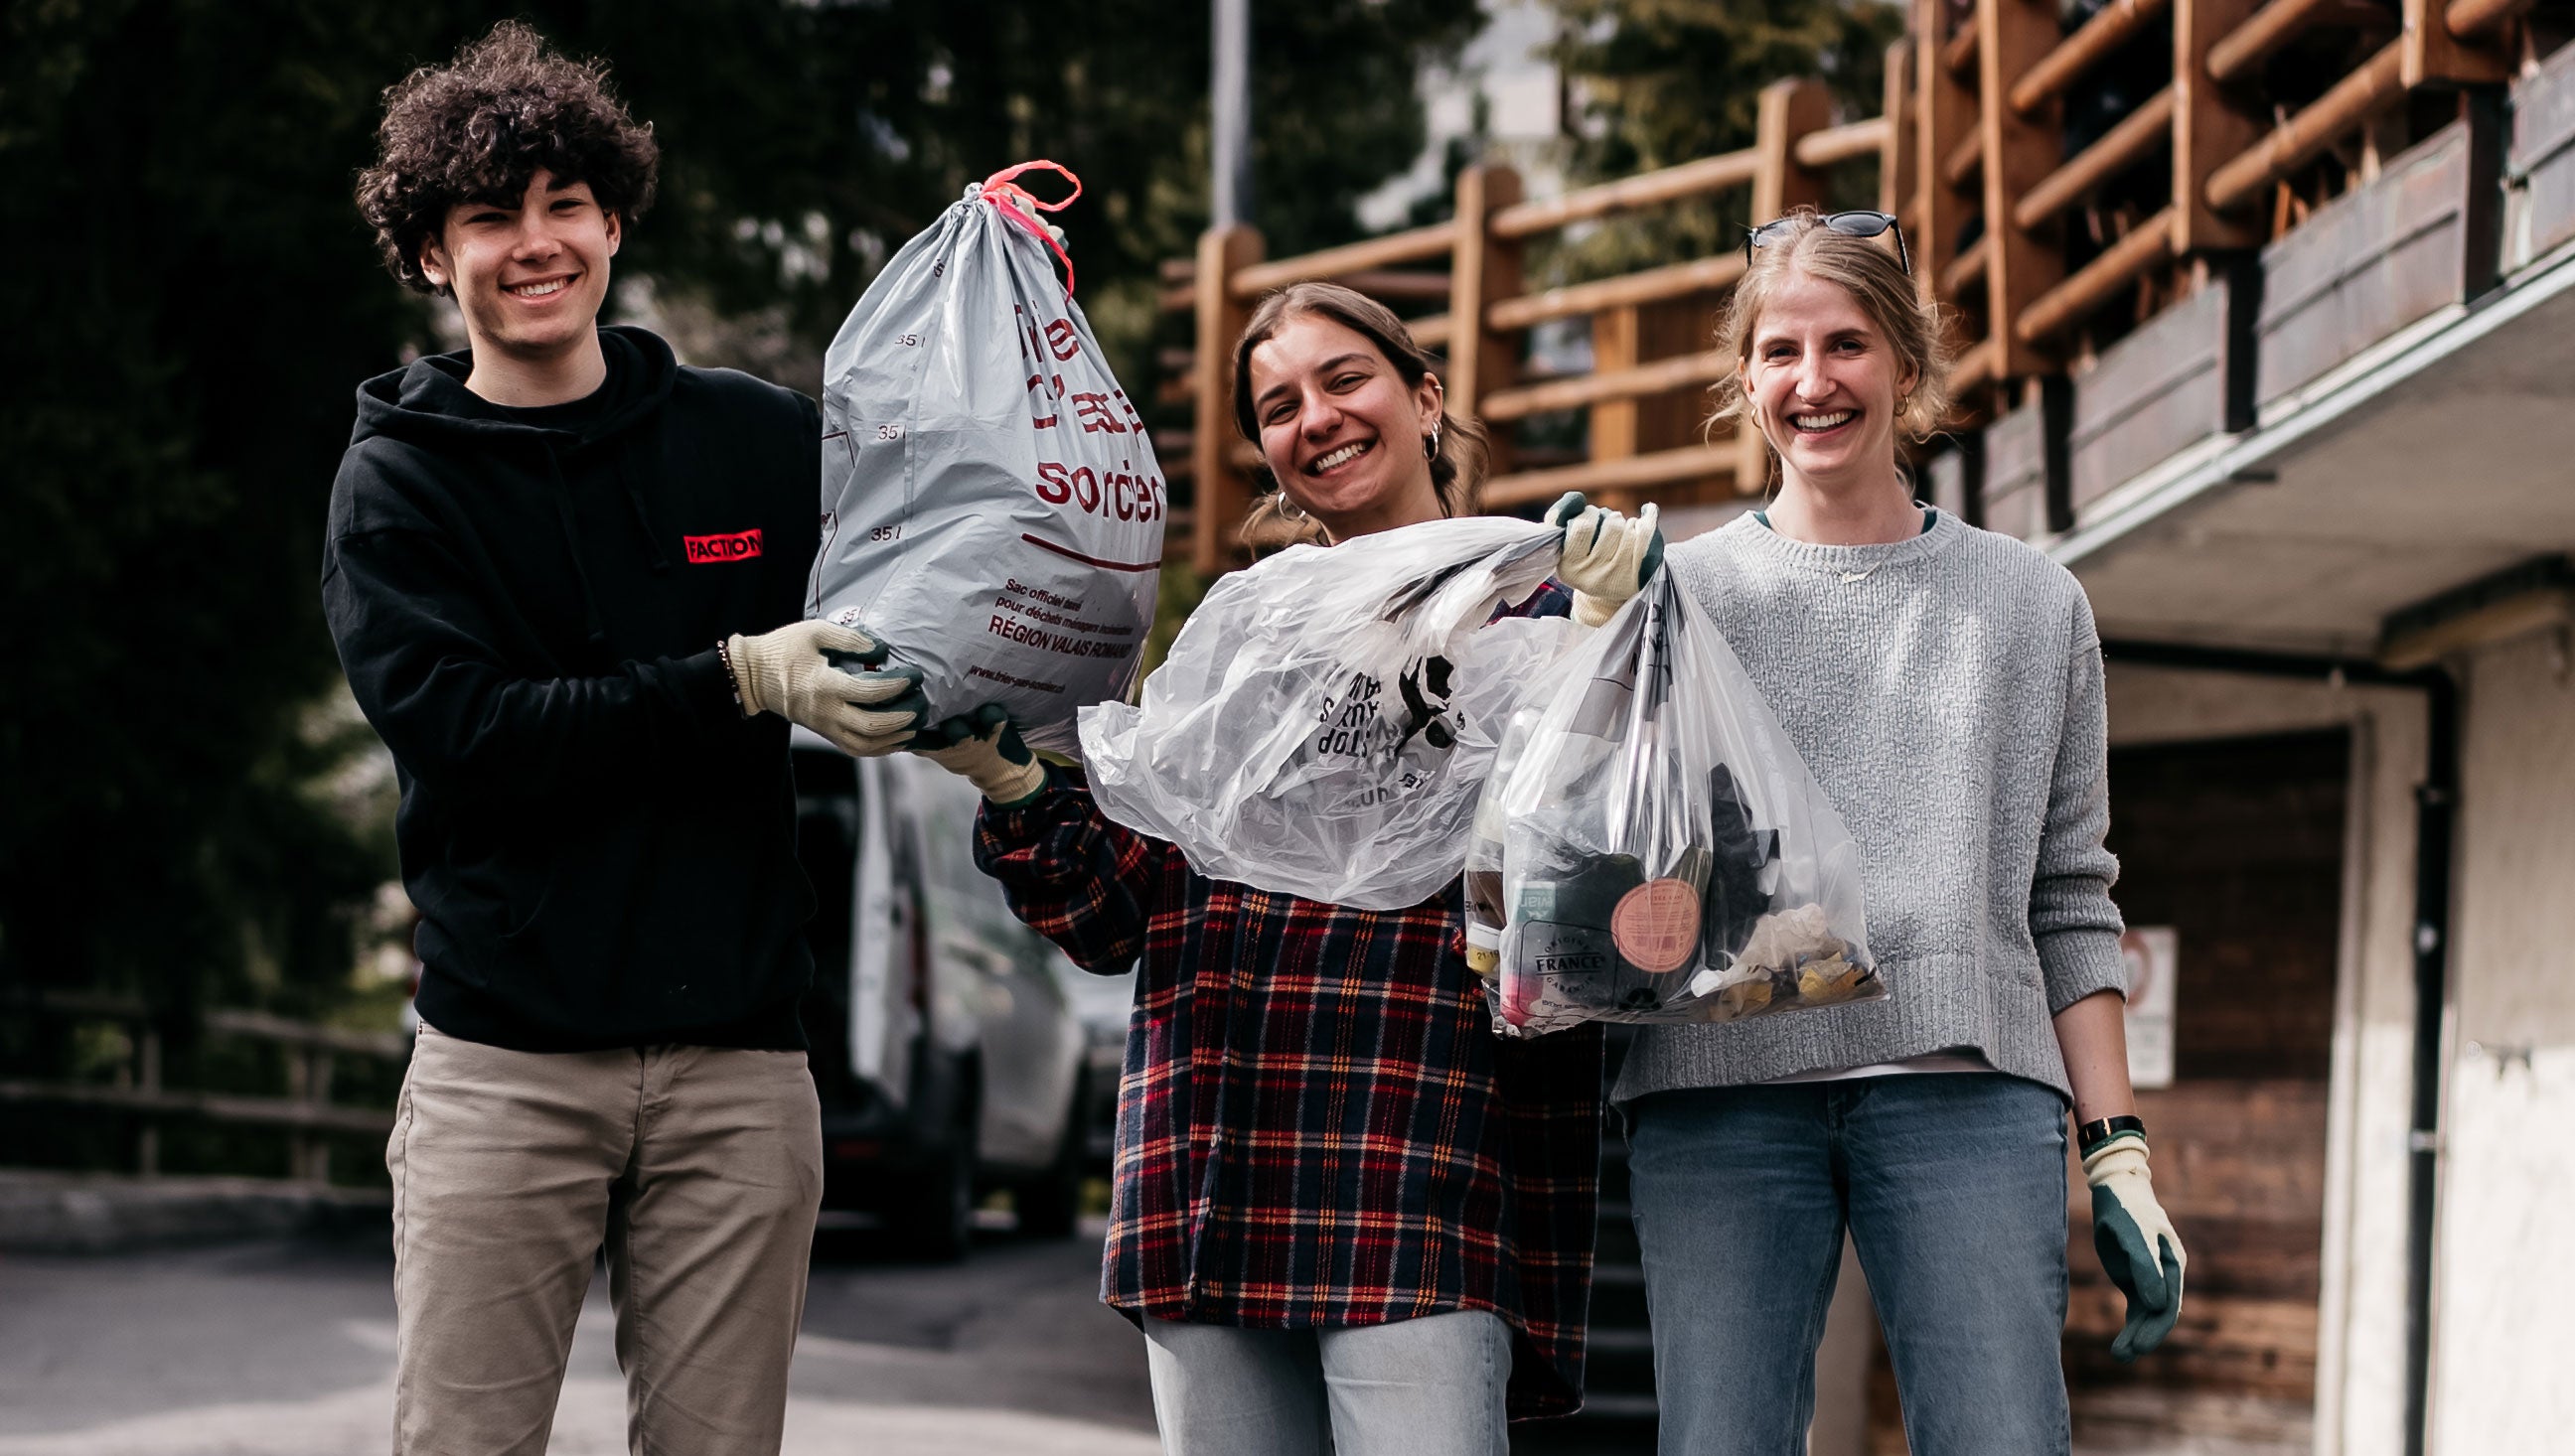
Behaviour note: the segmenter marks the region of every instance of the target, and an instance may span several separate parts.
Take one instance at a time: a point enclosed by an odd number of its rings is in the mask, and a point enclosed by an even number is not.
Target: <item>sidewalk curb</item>
[[[153,1177],[0,1170],[0,1251],[25,1254],[105,1254],[144,1248],[256,1239],[323,1230],[352,1232],[390,1222],[391,1194],[386,1190],[333,1188],[261,1179],[217,1177]]]

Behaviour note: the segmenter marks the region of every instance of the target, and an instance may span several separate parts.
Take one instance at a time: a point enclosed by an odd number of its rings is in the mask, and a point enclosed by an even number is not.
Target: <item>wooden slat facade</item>
[[[2303,227],[2263,252],[2264,296],[2259,322],[2257,399],[2267,404],[2324,374],[2395,331],[2464,295],[2469,138],[2465,126],[2456,123],[2375,181],[2321,210]]]
[[[2069,507],[2077,522],[2108,492],[2186,449],[2238,425],[2230,417],[2229,313],[2238,293],[2221,277],[2181,304],[2165,311],[2113,347],[2076,386],[2069,444]]]
[[[2575,46],[2553,56],[2519,88],[2513,112],[2513,129],[2506,176],[2518,184],[2518,212],[2508,230],[2507,267],[2518,268],[2539,260],[2575,237]]]

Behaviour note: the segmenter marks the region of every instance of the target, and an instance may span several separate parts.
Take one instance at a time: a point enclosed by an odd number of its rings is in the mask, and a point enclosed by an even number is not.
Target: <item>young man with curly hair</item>
[[[893,673],[842,673],[825,653],[883,661],[865,633],[799,619],[818,538],[819,416],[812,400],[731,371],[688,369],[649,331],[597,324],[623,235],[653,200],[659,148],[609,91],[602,68],[551,54],[534,31],[514,22],[388,91],[379,160],[362,175],[357,199],[397,280],[456,299],[471,348],[367,381],[331,501],[322,588],[326,612],[356,699],[393,752],[401,790],[397,841],[419,924],[421,1029],[392,1135],[398,1323],[396,1450],[407,1453],[542,1453],[595,1255],[606,1248],[634,1450],[772,1454],[778,1447],[821,1179],[819,1115],[796,1009],[812,970],[801,928],[814,902],[795,858],[790,720],[857,753],[893,751],[918,722],[913,683]]]

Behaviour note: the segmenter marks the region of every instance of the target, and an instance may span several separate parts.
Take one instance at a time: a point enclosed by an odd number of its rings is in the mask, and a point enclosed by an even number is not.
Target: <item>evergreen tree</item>
[[[1207,28],[1202,8],[1120,0],[1074,6],[942,0],[544,3],[41,0],[0,12],[0,373],[17,382],[0,402],[0,984],[108,988],[171,1005],[244,1000],[315,1012],[345,985],[355,921],[392,862],[382,822],[347,810],[353,749],[369,736],[342,714],[316,587],[324,506],[359,381],[434,343],[431,313],[384,275],[349,200],[354,173],[370,159],[382,89],[512,15],[525,15],[567,52],[606,57],[637,114],[654,122],[666,151],[662,205],[630,234],[618,275],[726,327],[692,362],[746,363],[811,389],[823,345],[881,259],[994,168],[1049,155],[1084,176],[1085,202],[1068,216],[1085,302],[1140,372],[1158,259],[1188,250],[1205,217]],[[1354,201],[1419,150],[1413,70],[1472,32],[1472,0],[1313,0],[1259,8],[1260,173],[1274,248],[1287,252],[1355,236]]]
[[[1565,26],[1552,55],[1583,101],[1569,168],[1580,181],[1620,177],[1740,149],[1754,143],[1760,90],[1771,81],[1803,75],[1826,79],[1842,120],[1875,115],[1882,105],[1884,51],[1903,31],[1903,11],[1885,0],[1547,0]],[[1575,243],[1560,261],[1570,275],[1597,275],[1740,247],[1746,198],[1721,197],[1704,204],[1671,209],[1610,228]],[[1838,180],[1851,190],[1843,206],[1874,206],[1875,178],[1863,167]]]

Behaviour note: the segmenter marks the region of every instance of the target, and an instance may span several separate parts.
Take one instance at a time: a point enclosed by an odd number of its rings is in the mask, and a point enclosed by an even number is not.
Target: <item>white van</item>
[[[1011,1190],[1023,1234],[1060,1237],[1073,1231],[1083,1181],[1093,1165],[1094,1121],[1116,1087],[1101,1085],[1092,1050],[1105,1028],[1088,1027],[1069,989],[1086,974],[1010,912],[997,885],[972,862],[977,790],[941,767],[907,754],[854,760],[801,728],[794,735],[800,858],[819,899],[809,930],[817,972],[802,1008],[823,1110],[827,1208],[878,1212],[904,1248],[924,1258],[954,1259],[966,1253],[978,1198],[995,1187]],[[1116,1004],[1087,986],[1081,1005]]]

